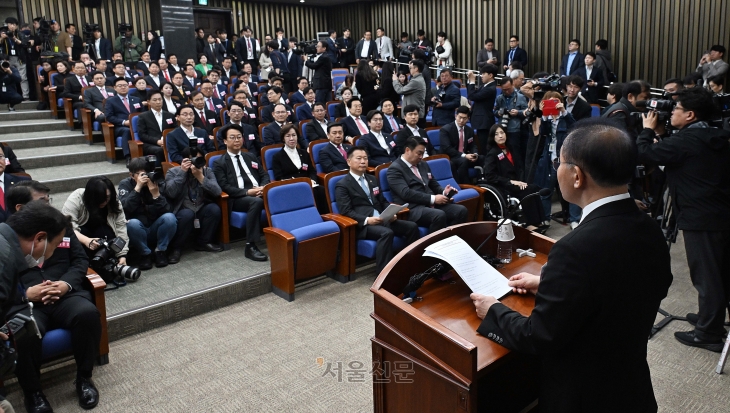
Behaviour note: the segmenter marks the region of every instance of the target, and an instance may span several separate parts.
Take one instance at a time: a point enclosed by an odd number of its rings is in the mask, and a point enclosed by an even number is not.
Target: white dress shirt
[[[289,148],[289,147],[285,145],[283,149],[292,162],[297,168],[297,169],[301,169],[302,165],[301,158],[300,160],[299,154],[296,148]]]
[[[592,202],[584,207],[582,211],[582,215],[579,224],[593,211],[598,208],[606,204],[613,202],[630,198],[629,193],[622,193],[624,194],[615,195],[602,198]]]
[[[363,41],[363,46],[361,52],[361,58],[367,58],[370,44],[370,41],[366,40]]]
[[[233,163],[237,178],[238,187],[242,189],[245,188],[244,180],[240,171],[239,164],[236,160],[236,156],[241,155],[241,153],[237,154],[228,151],[229,156],[232,158],[232,163]],[[258,181],[254,177],[248,168],[242,156],[238,159],[240,160],[240,164],[243,168],[244,172],[252,183],[254,187],[259,187]]]

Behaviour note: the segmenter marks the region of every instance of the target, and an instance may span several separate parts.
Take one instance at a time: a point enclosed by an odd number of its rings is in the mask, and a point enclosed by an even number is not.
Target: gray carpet
[[[366,374],[363,382],[352,382],[356,377],[345,373],[348,363],[359,362],[369,367],[371,356],[370,338],[373,333],[373,323],[369,316],[372,310],[372,295],[368,290],[376,276],[371,266],[359,269],[360,278],[345,285],[325,278],[298,287],[296,301],[289,303],[270,293],[223,309],[112,343],[109,364],[95,369],[95,381],[101,392],[101,402],[95,412],[179,412],[198,411],[221,412],[372,412],[372,388],[370,375]],[[660,412],[713,412],[728,411],[730,377],[713,373],[719,354],[680,345],[671,333],[691,328],[686,322],[675,321],[649,341],[648,357]],[[690,283],[681,235],[678,243],[672,247],[672,266],[675,278],[668,297],[661,306],[670,312],[680,314],[696,310],[696,294]],[[57,413],[83,411],[77,407],[72,385],[76,368],[72,362],[43,374],[44,389]],[[343,365],[342,379],[323,377],[329,362],[331,366]],[[21,405],[21,397],[16,385],[11,385],[9,398],[16,407]],[[566,227],[554,225],[549,235],[559,237],[567,232]]]

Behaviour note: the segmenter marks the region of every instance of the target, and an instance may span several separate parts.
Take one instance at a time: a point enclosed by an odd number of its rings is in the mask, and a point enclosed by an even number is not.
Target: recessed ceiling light
[[[300,3],[304,3],[306,1],[304,0],[300,0]]]

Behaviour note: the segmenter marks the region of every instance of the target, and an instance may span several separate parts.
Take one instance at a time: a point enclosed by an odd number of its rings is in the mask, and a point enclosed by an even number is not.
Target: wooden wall
[[[529,56],[528,74],[541,70],[557,71],[570,39],[579,38],[582,44],[581,51],[593,50],[595,41],[601,38],[607,39],[613,54],[616,72],[621,80],[643,78],[658,86],[669,77],[685,75],[693,71],[703,52],[715,43],[730,47],[730,29],[725,23],[730,11],[730,3],[726,0],[443,0],[386,0],[357,6],[345,5],[328,9],[329,24],[353,27],[353,38],[360,38],[365,27],[373,29],[382,25],[393,40],[398,41],[401,31],[408,31],[413,39],[418,28],[426,30],[428,38],[435,42],[437,31],[445,31],[454,47],[456,66],[463,68],[476,68],[476,55],[487,37],[494,38],[501,55],[507,49],[510,34],[517,34]],[[361,8],[369,8],[369,13],[362,12]]]

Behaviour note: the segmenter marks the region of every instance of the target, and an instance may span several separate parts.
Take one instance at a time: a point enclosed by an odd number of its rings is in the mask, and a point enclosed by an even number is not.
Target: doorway
[[[195,27],[204,29],[206,35],[210,33],[215,34],[215,31],[219,29],[225,29],[229,36],[229,39],[233,32],[233,19],[232,10],[228,9],[195,8],[194,8],[193,11],[194,15]]]

